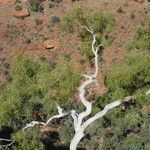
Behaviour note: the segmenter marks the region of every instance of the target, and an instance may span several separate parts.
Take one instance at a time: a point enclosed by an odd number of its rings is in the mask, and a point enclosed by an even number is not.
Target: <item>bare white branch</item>
[[[47,123],[37,121],[33,121],[30,123],[26,124],[26,126],[22,129],[24,130],[28,128],[34,127],[36,125],[45,125]]]
[[[39,125],[46,126],[47,125],[54,119],[60,118],[68,115],[70,113],[64,113],[62,108],[56,103],[58,111],[58,114],[51,117],[47,120],[47,122],[33,121],[31,123],[27,124],[26,125],[23,129],[24,130],[28,128],[34,127],[35,125]]]
[[[11,146],[15,141],[15,140],[6,139],[4,138],[0,138],[0,141],[11,142],[9,143],[4,145],[0,145],[0,150],[2,148],[6,148]]]
[[[134,99],[134,97],[129,96],[127,97],[126,97],[122,100],[117,100],[105,106],[105,108],[103,110],[96,114],[92,117],[87,120],[83,125],[84,130],[85,129],[91,124],[97,120],[101,118],[107,114],[108,112],[109,111],[114,108],[122,104],[122,103],[132,101],[130,100]]]
[[[70,146],[70,150],[76,150],[77,148],[77,146],[80,141],[83,137],[84,136],[84,132],[85,128],[83,128],[83,121],[86,117],[90,115],[92,110],[92,102],[87,101],[85,97],[86,91],[86,87],[91,84],[96,82],[96,78],[98,74],[98,50],[101,45],[95,46],[96,42],[96,34],[94,34],[93,30],[88,28],[89,27],[83,26],[81,27],[83,27],[89,32],[90,32],[93,38],[92,45],[92,51],[95,57],[94,59],[95,61],[95,71],[93,75],[85,75],[83,76],[87,78],[86,79],[80,87],[79,90],[79,97],[83,105],[85,106],[86,110],[80,113],[78,117],[76,118],[74,114],[72,114],[72,116],[74,120],[75,134],[72,140],[71,141]],[[80,23],[79,25],[81,26]]]

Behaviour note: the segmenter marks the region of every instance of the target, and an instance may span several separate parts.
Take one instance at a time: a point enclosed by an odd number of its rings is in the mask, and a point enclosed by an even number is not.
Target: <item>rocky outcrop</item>
[[[43,44],[46,49],[51,49],[60,47],[59,46],[59,41],[57,40],[48,40],[50,39],[46,40],[43,42]]]
[[[30,13],[28,9],[23,9],[19,11],[16,11],[14,14],[14,16],[17,18],[24,18],[30,16]]]

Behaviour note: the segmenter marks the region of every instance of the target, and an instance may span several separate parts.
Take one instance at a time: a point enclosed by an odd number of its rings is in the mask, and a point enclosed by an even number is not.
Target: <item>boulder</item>
[[[16,11],[14,14],[15,17],[18,18],[24,18],[30,16],[30,13],[28,9],[23,9],[20,11]]]
[[[43,42],[43,44],[46,49],[51,49],[60,47],[59,46],[59,41],[57,40],[48,40],[50,39],[46,40]]]

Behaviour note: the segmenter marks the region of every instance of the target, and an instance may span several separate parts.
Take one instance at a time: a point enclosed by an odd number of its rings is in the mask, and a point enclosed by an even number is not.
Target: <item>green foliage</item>
[[[97,38],[98,44],[103,44],[103,46],[109,45],[113,42],[114,38],[113,37],[109,37],[108,33],[113,29],[115,25],[115,21],[113,16],[111,13],[102,11],[95,11],[94,13],[90,14],[87,15],[85,12],[83,12],[82,8],[75,8],[70,12],[65,14],[63,18],[61,19],[60,26],[62,30],[68,32],[72,33],[75,29],[75,24],[77,25],[78,23],[84,26],[86,25],[95,31],[93,32],[97,34]],[[86,31],[84,30],[80,32],[79,35],[81,38],[82,42],[80,46],[79,47],[80,50],[84,52],[87,58],[92,58],[93,56],[92,52],[91,51],[91,44],[92,38],[90,34]]]
[[[106,83],[108,88],[108,92],[103,96],[97,98],[95,109],[101,110],[109,103],[116,100],[130,95],[134,95],[137,99],[129,105],[125,105],[113,110],[106,116],[102,119],[101,128],[101,135],[104,139],[104,143],[102,144],[101,149],[106,150],[114,149],[117,150],[121,149],[126,150],[148,150],[149,141],[149,137],[145,131],[150,129],[148,128],[149,121],[148,117],[149,113],[149,107],[144,106],[149,104],[149,97],[144,94],[149,89],[150,77],[149,79],[150,73],[150,66],[149,64],[150,60],[149,51],[131,51],[126,54],[125,62],[120,62],[113,65],[108,72],[106,78]]]
[[[120,63],[116,64],[112,67],[108,73],[106,83],[110,91],[112,91],[115,98],[118,98],[123,97],[127,95],[131,95],[139,89],[141,89],[148,86],[150,82],[150,57],[149,52],[143,51],[144,52],[132,51],[127,54],[125,62]]]
[[[55,68],[53,65],[46,60],[36,61],[28,57],[21,54],[16,54],[13,65],[12,70],[12,75],[13,81],[9,82],[1,93],[0,96],[1,107],[0,112],[0,119],[1,117],[0,128],[6,124],[13,127],[13,129],[17,129],[31,120],[36,119],[38,113],[41,113],[43,117],[42,120],[45,119],[46,114],[50,115],[55,109],[56,111],[55,101],[64,105],[66,105],[74,94],[75,91],[80,81],[79,71],[73,69],[72,65],[68,61],[64,59],[59,60]]]
[[[36,13],[39,9],[39,6],[41,2],[40,0],[29,0],[30,8],[32,11],[36,11]]]
[[[63,101],[66,101],[76,89],[76,88],[78,85],[80,80],[80,76],[78,70],[74,71],[71,65],[69,64],[68,63],[67,59],[64,59],[60,60],[55,69],[52,73],[51,80],[51,86],[52,90],[56,90],[57,99],[59,100],[59,99]]]
[[[85,25],[86,25],[95,31],[93,32],[96,33],[97,42],[98,44],[102,44],[104,46],[109,45],[113,42],[114,38],[108,35],[111,30],[115,27],[115,22],[114,18],[112,14],[108,12],[107,13],[103,11],[102,12],[98,11],[96,11],[87,18],[86,21]],[[80,37],[82,38],[82,44],[80,46],[80,50],[84,52],[87,58],[89,58],[93,57],[93,54],[91,50],[91,44],[92,38],[90,34],[86,31],[84,31],[80,33]]]
[[[145,150],[145,149],[143,145],[142,141],[140,137],[129,137],[127,138],[123,141],[124,142],[120,144],[116,149],[117,150],[121,150],[119,149],[126,150]]]
[[[13,135],[13,139],[15,140],[15,144],[13,145],[13,149],[16,150],[14,149],[25,150],[31,150],[29,149],[36,150],[43,150],[45,149],[43,143],[41,141],[42,136],[40,131],[39,129],[35,127],[35,128],[30,129],[25,131],[18,131],[17,133]]]
[[[72,122],[68,121],[66,121],[63,126],[59,129],[59,138],[62,143],[66,145],[69,145],[70,141],[70,139],[72,139],[74,135],[74,130],[72,124]]]
[[[133,19],[135,18],[136,14],[135,10],[134,12],[133,10],[130,15],[130,18]]]
[[[71,12],[65,14],[61,20],[60,22],[60,26],[62,30],[66,32],[71,33],[74,31],[73,26],[73,21],[75,20],[80,22],[81,21],[84,19],[84,15],[83,10],[79,7],[74,8]]]
[[[22,10],[22,8],[21,4],[17,3],[15,6],[15,10],[18,11]]]
[[[114,27],[115,23],[113,16],[110,12],[98,11],[96,12],[95,12],[92,14],[91,15],[87,22],[88,26],[93,29],[95,33],[101,34],[110,32]],[[100,34],[99,36],[101,36]]]
[[[148,17],[148,20],[146,24],[137,28],[137,30],[135,32],[134,38],[132,42],[131,42],[126,46],[130,49],[135,49],[133,48],[144,50],[142,49],[147,50],[149,50],[150,52],[150,41],[149,43],[150,35],[150,23],[149,19],[150,17]]]

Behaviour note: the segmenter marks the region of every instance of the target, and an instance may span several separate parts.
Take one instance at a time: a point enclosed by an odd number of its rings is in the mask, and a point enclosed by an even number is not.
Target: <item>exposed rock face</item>
[[[45,41],[44,40],[43,44],[46,49],[51,49],[60,47],[59,46],[59,41],[57,40],[49,40],[49,39]]]
[[[30,13],[28,9],[23,9],[20,11],[16,11],[14,15],[15,17],[20,18],[24,18],[30,16]]]

